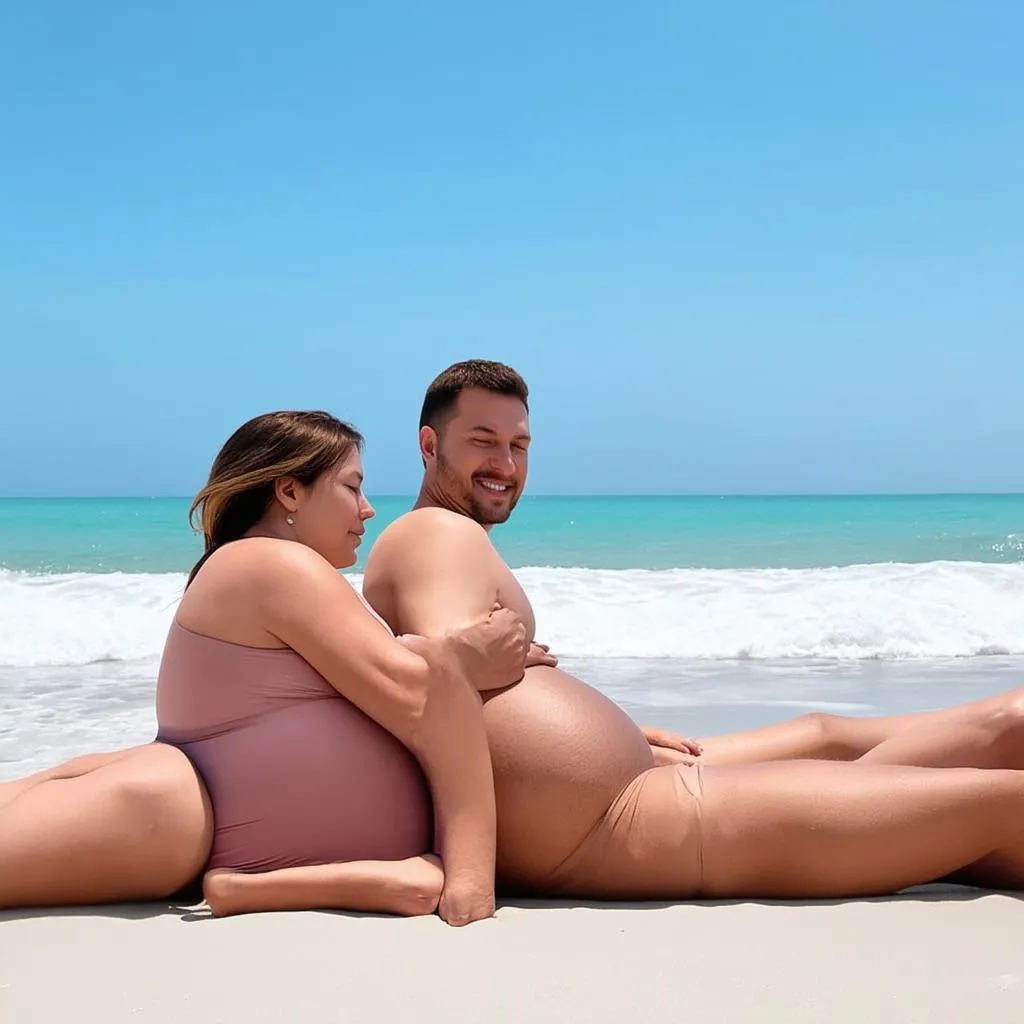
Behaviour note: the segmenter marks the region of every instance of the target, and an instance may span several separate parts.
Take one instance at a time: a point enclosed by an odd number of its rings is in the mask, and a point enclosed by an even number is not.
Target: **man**
[[[961,882],[999,888],[1024,888],[1024,859],[1017,822],[1024,799],[1024,773],[1013,771],[934,770],[931,766],[1021,767],[1024,763],[1019,694],[928,715],[869,720],[807,718],[735,736],[706,740],[695,759],[688,745],[646,733],[604,695],[548,663],[529,667],[519,684],[483,694],[483,715],[493,772],[497,828],[496,884],[501,891],[607,899],[830,898],[884,893],[953,875]],[[521,615],[532,639],[536,625],[529,600],[490,542],[488,531],[509,517],[525,486],[530,442],[527,388],[516,372],[499,364],[474,360],[448,368],[427,390],[419,435],[425,475],[415,508],[385,529],[367,560],[365,596],[396,632],[436,636],[474,620],[498,602]],[[650,742],[666,757],[685,762],[656,765]]]
[[[500,363],[470,359],[447,368],[428,387],[421,412],[419,440],[425,475],[413,510],[383,531],[368,560],[363,591],[370,602],[397,632],[439,634],[472,621],[496,599],[523,615],[533,639],[534,615],[527,597],[488,539],[489,530],[509,519],[526,485],[530,443],[527,385],[516,371]],[[690,760],[696,754],[706,763],[749,763],[793,759],[851,760],[863,757],[887,763],[921,764],[931,766],[1024,767],[1024,693],[1015,691],[943,711],[886,717],[856,718],[814,713],[768,727],[693,742],[654,728],[643,729],[659,763]],[[536,674],[556,664],[541,645],[535,648]]]

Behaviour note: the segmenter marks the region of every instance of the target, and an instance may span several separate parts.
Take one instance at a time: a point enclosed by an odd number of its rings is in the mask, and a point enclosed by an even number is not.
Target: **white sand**
[[[1012,896],[933,886],[889,899],[835,904],[706,904],[630,907],[506,904],[496,919],[460,931],[449,929],[436,918],[407,921],[320,913],[255,916],[217,921],[204,914],[156,907],[0,913],[0,1024],[227,1024],[359,1022],[615,1022],[619,1024],[761,1024],[1024,1023],[1024,902]],[[854,713],[913,710],[975,698],[1020,683],[1019,665],[995,674],[950,668],[918,677],[873,665],[800,676],[778,670],[786,689],[765,690],[763,673],[738,673],[729,692],[719,680],[689,679],[685,708],[653,699],[667,667],[659,663],[643,675],[651,692],[621,686],[611,669],[597,676],[638,719],[698,735],[764,724],[827,703],[860,702]]]
[[[213,921],[206,914],[155,907],[0,913],[0,1020],[5,1024],[48,1022],[243,1024],[262,1022],[524,1022],[530,1021],[703,1022],[1008,1022],[1024,1022],[1024,905],[1013,896],[934,886],[889,899],[832,905],[738,904],[616,907],[526,903],[505,905],[496,919],[458,931],[436,919],[397,920],[324,913],[274,914]]]

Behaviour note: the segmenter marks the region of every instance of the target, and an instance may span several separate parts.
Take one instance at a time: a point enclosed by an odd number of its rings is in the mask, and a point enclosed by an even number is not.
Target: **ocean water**
[[[496,544],[525,587],[537,611],[538,636],[563,658],[563,666],[598,686],[632,712],[697,734],[761,724],[814,708],[869,714],[939,706],[1021,684],[1024,676],[1024,496],[984,496],[727,498],[524,498],[510,522],[493,533]],[[76,753],[148,740],[153,733],[152,692],[160,651],[188,570],[201,546],[187,525],[187,499],[0,500],[0,778],[10,777]],[[411,506],[410,497],[380,499],[363,551],[381,528]],[[358,564],[349,575],[360,584]]]

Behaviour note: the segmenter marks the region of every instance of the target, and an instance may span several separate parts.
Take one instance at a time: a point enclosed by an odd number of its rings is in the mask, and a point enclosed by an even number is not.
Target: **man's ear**
[[[433,462],[437,457],[438,436],[435,430],[431,427],[426,425],[420,428],[419,435],[419,443],[421,456],[426,463]]]

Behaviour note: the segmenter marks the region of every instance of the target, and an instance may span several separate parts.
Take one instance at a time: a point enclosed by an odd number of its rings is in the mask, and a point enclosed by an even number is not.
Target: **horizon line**
[[[552,493],[524,494],[520,500],[538,499],[604,499],[671,498],[714,499],[737,498],[765,499],[776,498],[877,498],[900,497],[912,498],[967,497],[1024,497],[1024,491],[882,491],[804,492],[709,491],[703,492],[572,493]],[[195,496],[175,494],[106,494],[102,495],[0,495],[0,501],[105,501],[128,500],[148,501],[161,500],[190,501]],[[371,501],[386,499],[415,499],[416,493],[383,493],[369,496]]]

